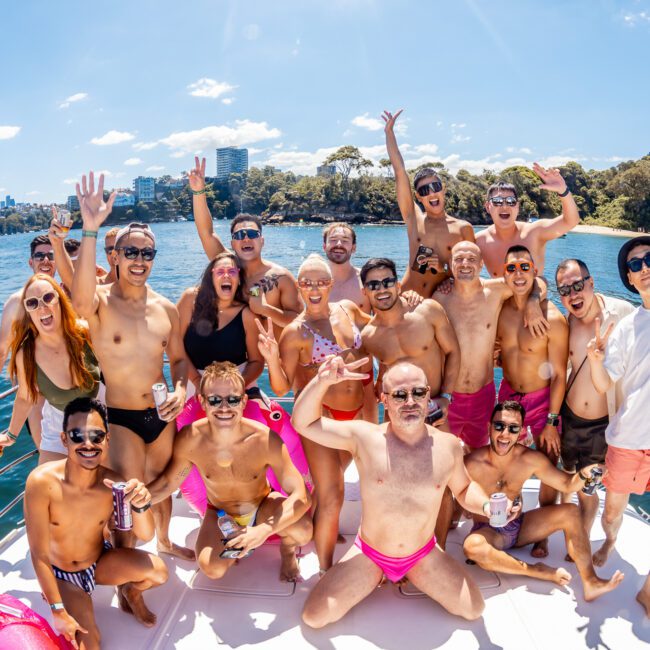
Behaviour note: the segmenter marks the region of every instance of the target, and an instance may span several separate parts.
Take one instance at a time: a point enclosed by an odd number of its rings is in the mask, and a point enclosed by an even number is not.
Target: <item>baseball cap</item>
[[[133,232],[141,232],[150,238],[155,246],[156,242],[155,235],[147,223],[132,222],[125,226],[118,231],[115,237],[115,246],[117,246],[121,238]]]

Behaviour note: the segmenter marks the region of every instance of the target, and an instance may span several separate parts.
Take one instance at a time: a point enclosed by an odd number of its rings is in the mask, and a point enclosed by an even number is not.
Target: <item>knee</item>
[[[468,558],[478,563],[484,557],[487,551],[487,542],[483,536],[475,534],[470,534],[465,539],[463,543],[463,550],[467,558]]]
[[[166,565],[160,557],[156,556],[152,556],[153,560],[153,565],[149,577],[154,586],[158,586],[163,584],[167,581],[168,577],[168,570]]]
[[[208,558],[204,558],[199,555],[198,564],[200,569],[208,578],[217,580],[223,577],[229,568],[229,564],[222,561],[211,562]]]
[[[319,629],[334,621],[328,614],[327,608],[316,605],[312,603],[308,600],[302,612],[302,621],[308,626],[315,629]]]
[[[485,603],[479,589],[476,587],[476,594],[472,593],[471,601],[467,607],[458,614],[467,620],[475,620],[481,617],[485,608]]]
[[[561,509],[560,513],[562,522],[565,529],[573,529],[577,527],[581,527],[582,525],[579,506],[573,503],[567,503],[556,506]]]

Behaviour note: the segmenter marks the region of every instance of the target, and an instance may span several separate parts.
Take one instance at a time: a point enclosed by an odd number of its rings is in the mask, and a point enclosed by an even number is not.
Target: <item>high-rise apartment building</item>
[[[233,173],[244,173],[248,171],[248,149],[231,146],[216,149],[217,174],[217,180],[225,180]]]
[[[155,178],[151,177],[145,177],[139,176],[133,180],[133,187],[137,201],[147,202],[151,202],[155,201]]]

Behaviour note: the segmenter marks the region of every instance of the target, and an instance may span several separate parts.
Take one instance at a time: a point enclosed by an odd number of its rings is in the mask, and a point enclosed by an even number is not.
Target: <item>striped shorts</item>
[[[95,561],[92,565],[79,571],[73,572],[64,571],[52,564],[53,571],[56,578],[70,583],[83,590],[90,596],[94,590],[96,585],[95,578],[95,574],[97,563]],[[104,551],[112,549],[112,545],[105,539],[103,545]]]

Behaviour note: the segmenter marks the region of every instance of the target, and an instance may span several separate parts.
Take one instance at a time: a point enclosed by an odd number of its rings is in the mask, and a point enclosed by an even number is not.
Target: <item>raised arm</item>
[[[336,421],[332,419],[322,417],[322,402],[330,386],[344,381],[366,379],[367,375],[353,371],[368,362],[366,358],[347,364],[338,356],[330,356],[319,368],[318,373],[305,387],[295,402],[292,417],[292,423],[295,429],[302,435],[326,447],[348,451],[354,455],[356,449],[355,432],[359,427],[366,426],[362,421]]]
[[[55,265],[62,282],[71,291],[74,273],[74,268],[70,257],[65,248],[64,242],[67,235],[63,231],[57,218],[56,206],[52,206],[52,212],[53,216],[48,233],[49,238],[53,249]]]
[[[386,146],[388,155],[393,168],[396,184],[396,189],[398,204],[403,219],[408,225],[415,218],[415,205],[411,189],[409,177],[405,167],[404,161],[399,149],[394,131],[394,126],[397,119],[404,109],[401,109],[394,114],[384,110],[382,117],[385,123]]]
[[[96,293],[96,242],[99,228],[110,215],[115,198],[116,192],[112,193],[106,203],[103,199],[104,181],[104,174],[100,175],[97,191],[95,193],[94,173],[90,170],[88,184],[85,174],[82,178],[81,188],[77,182],[76,193],[79,202],[83,225],[82,236],[77,269],[72,282],[72,301],[76,312],[83,318],[88,319],[96,313],[99,303]]]
[[[195,157],[195,168],[190,171],[188,175],[190,190],[192,194],[193,212],[195,224],[204,250],[207,256],[211,261],[218,254],[226,250],[220,238],[214,232],[211,214],[208,207],[206,195],[205,180],[205,175],[206,159],[202,158],[200,162],[198,157]]]

